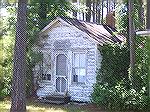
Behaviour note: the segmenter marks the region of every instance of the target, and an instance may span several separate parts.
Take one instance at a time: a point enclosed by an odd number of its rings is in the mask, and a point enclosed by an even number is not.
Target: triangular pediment
[[[41,30],[40,35],[44,35],[43,34],[45,35],[49,33],[47,32],[49,32],[54,28],[60,27],[63,26],[69,26],[67,27],[72,26],[59,17],[56,18],[56,19],[51,22],[45,27]]]

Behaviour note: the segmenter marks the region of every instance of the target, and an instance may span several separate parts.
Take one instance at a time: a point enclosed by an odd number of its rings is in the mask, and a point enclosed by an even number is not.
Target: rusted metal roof
[[[102,44],[109,43],[121,43],[127,40],[126,39],[123,35],[121,35],[117,34],[117,30],[107,25],[103,25],[90,22],[86,22],[84,21],[71,18],[63,17],[59,17],[62,19],[66,22],[69,23],[69,24],[74,26],[80,30],[86,33],[91,37],[97,41]]]
[[[87,22],[80,20],[72,18],[64,17],[57,17],[57,18],[44,28],[41,32],[43,32],[47,30],[51,27],[52,27],[52,23],[53,25],[56,21],[60,21],[62,20],[66,22],[66,23],[76,27],[77,28],[82,31],[86,33],[92,38],[95,40],[101,45],[108,43],[121,43],[126,41],[126,40],[125,36],[121,35],[118,34],[116,29],[111,27],[107,25],[103,25],[90,22]]]

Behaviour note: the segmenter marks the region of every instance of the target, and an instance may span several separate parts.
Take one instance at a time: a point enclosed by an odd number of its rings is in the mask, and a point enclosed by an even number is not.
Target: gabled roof
[[[111,26],[96,24],[97,23],[86,22],[84,21],[71,18],[63,17],[57,17],[55,20],[50,23],[42,30],[41,31],[40,33],[44,32],[52,27],[52,25],[59,21],[65,24],[68,24],[74,26],[80,30],[86,33],[92,38],[97,41],[100,45],[107,43],[121,43],[127,40],[126,39],[123,35],[121,35],[117,34],[117,30],[113,28],[109,27]]]

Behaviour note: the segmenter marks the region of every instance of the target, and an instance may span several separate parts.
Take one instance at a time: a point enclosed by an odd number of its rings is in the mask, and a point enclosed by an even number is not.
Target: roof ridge
[[[83,22],[93,24],[106,26],[110,28],[115,31],[117,31],[116,28],[111,27],[110,25],[97,23],[95,22],[89,22],[84,20],[80,20],[76,18],[72,18],[67,16],[64,17],[64,16],[58,16],[58,19],[60,17],[61,19],[66,20],[66,19],[75,20],[81,22]]]
[[[66,17],[62,16],[58,16],[55,21],[56,23],[56,20],[60,20],[60,22],[63,22],[64,20],[65,24],[69,24],[76,27],[78,29],[84,32],[94,39],[99,43],[103,44],[107,42],[118,42],[120,43],[126,40],[124,36],[118,35],[117,33],[113,33],[118,31],[116,29],[109,26],[110,25],[103,24],[99,24],[92,22],[88,22],[83,20],[79,20],[76,18],[72,18],[65,16]],[[49,25],[53,24],[52,23],[52,22],[46,27],[50,27]]]

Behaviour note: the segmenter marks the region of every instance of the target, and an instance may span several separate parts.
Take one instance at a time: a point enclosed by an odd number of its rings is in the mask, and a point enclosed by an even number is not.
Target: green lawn
[[[29,101],[27,103],[27,112],[134,112],[132,111],[115,111],[117,110],[113,111],[106,111],[102,110],[96,106],[92,104],[79,105],[74,103],[66,104],[63,105],[49,104],[36,102],[33,100]],[[0,101],[0,112],[9,112],[10,106],[10,101],[6,100],[8,101]]]
[[[93,110],[93,109],[96,111],[93,111],[93,112],[103,112],[105,111],[101,111],[97,110],[99,111],[96,110],[91,106],[83,105],[81,106],[73,104],[57,105],[53,104],[49,104],[39,103],[32,101],[28,102],[27,103],[27,112],[92,112],[92,109]],[[10,106],[10,101],[0,101],[0,112],[9,112]]]

